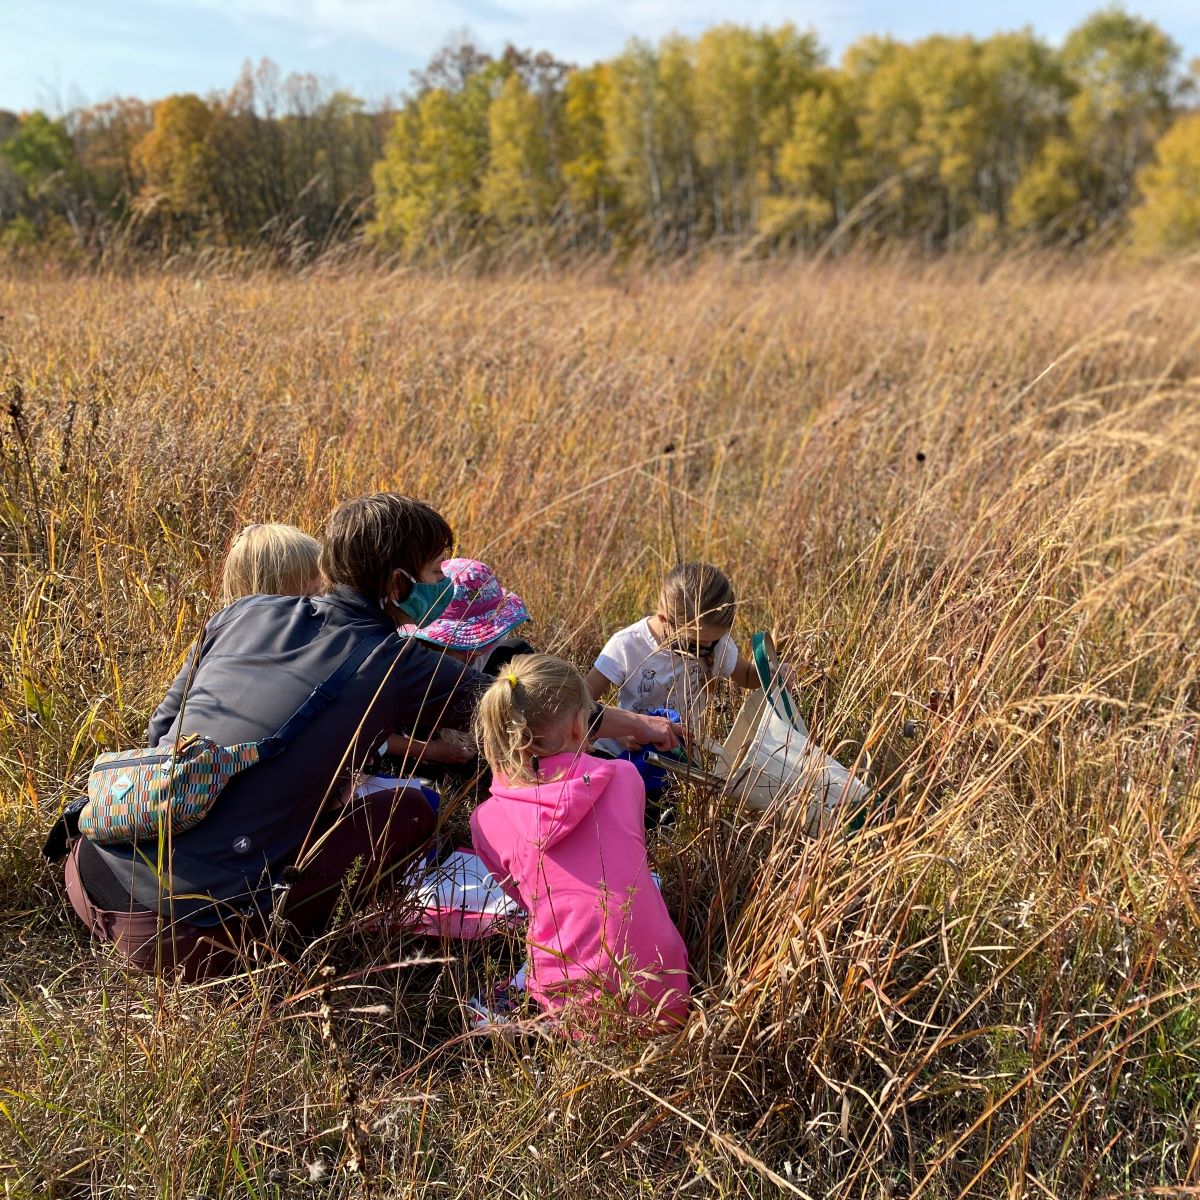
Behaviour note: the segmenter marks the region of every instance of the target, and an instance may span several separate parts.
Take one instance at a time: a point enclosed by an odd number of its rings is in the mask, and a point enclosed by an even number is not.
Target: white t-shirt
[[[713,666],[710,671],[698,657],[661,648],[650,629],[648,617],[613,634],[596,659],[595,668],[619,689],[618,704],[620,708],[644,714],[656,708],[669,708],[679,712],[684,722],[693,729],[699,729],[707,698],[705,684],[709,679],[730,677],[737,665],[738,651],[729,634],[719,638],[713,653]],[[605,740],[597,744],[615,753],[622,747]]]

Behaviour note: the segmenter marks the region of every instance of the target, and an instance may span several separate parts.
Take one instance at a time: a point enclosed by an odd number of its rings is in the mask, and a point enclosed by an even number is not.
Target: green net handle
[[[786,689],[779,683],[777,661],[772,640],[768,632],[757,632],[752,635],[752,655],[764,695],[780,717],[790,722],[794,727],[797,723],[796,715]],[[771,665],[774,658],[776,665]]]

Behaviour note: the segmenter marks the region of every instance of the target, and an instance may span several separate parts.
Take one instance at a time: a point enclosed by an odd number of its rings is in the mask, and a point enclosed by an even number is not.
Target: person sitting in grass
[[[611,635],[586,678],[590,695],[598,702],[616,688],[620,708],[643,715],[663,710],[677,712],[688,735],[700,735],[714,680],[726,678],[742,689],[755,690],[762,685],[753,663],[741,655],[731,636],[736,610],[736,596],[727,576],[709,563],[691,562],[674,566],[664,579],[655,612]],[[658,819],[666,778],[658,772],[648,773],[648,817]],[[620,757],[639,748],[627,741],[603,739],[596,744],[599,751]],[[786,685],[791,679],[786,667],[782,676]]]
[[[236,537],[224,563],[222,585],[222,605],[227,606],[244,597],[255,595],[308,596],[322,591],[322,579],[319,566],[321,546],[319,541],[293,525],[276,523],[256,523],[245,526]]]
[[[483,695],[476,723],[478,739],[493,774],[490,797],[471,816],[472,843],[477,855],[506,892],[529,913],[527,989],[544,1010],[593,1010],[604,994],[620,996],[629,1012],[676,1025],[685,1019],[690,995],[687,952],[649,868],[644,825],[645,790],[633,763],[596,758],[587,753],[592,702],[580,672],[558,657],[539,653],[515,658]]]
[[[745,690],[761,687],[755,665],[740,654],[730,635],[736,612],[736,598],[730,581],[718,568],[706,563],[693,562],[677,565],[667,574],[660,592],[655,612],[611,635],[586,677],[590,694],[599,701],[616,686],[620,708],[644,714],[661,707],[679,711],[686,729],[700,731],[713,680],[726,678]],[[604,748],[621,748],[611,743]]]
[[[227,747],[269,739],[335,674],[352,667],[343,684],[281,752],[247,767],[229,779],[199,824],[151,845],[76,839],[70,847],[64,885],[73,910],[95,937],[111,943],[132,967],[150,972],[180,969],[189,980],[227,972],[245,961],[247,949],[278,924],[303,937],[324,929],[336,908],[355,909],[429,841],[436,819],[420,789],[408,787],[354,798],[350,785],[354,773],[374,768],[381,743],[401,730],[426,739],[443,726],[469,728],[486,676],[398,631],[402,627],[435,619],[450,597],[440,568],[454,537],[447,521],[426,503],[389,492],[346,500],[329,517],[320,554],[323,591],[315,596],[254,595],[236,601],[210,618],[148,726],[147,745],[167,749],[196,733]],[[590,718],[603,735],[635,737],[670,749],[678,742],[671,723],[598,707]]]
[[[490,675],[491,655],[500,647],[522,653],[531,649],[526,642],[507,639],[512,630],[530,619],[521,597],[500,588],[488,566],[471,559],[454,559],[441,562],[440,571],[450,586],[437,605],[442,615],[430,620],[432,608],[404,607],[408,616],[421,616],[429,622],[424,628],[414,619],[400,627],[400,631],[461,662],[477,665]],[[245,526],[234,540],[223,569],[222,602],[226,606],[249,595],[313,595],[321,590],[322,579],[319,568],[320,542],[298,528],[289,524],[257,523]],[[460,730],[442,729],[426,740],[403,733],[390,735],[383,751],[406,766],[419,763],[430,775],[456,777],[455,769],[471,763],[478,757],[470,735]],[[497,655],[502,664],[511,656]]]
[[[521,596],[501,588],[491,568],[474,559],[455,558],[442,562],[441,571],[450,585],[449,599],[439,617],[423,626],[413,623],[400,626],[398,630],[432,649],[468,665],[473,665],[493,675],[493,657],[498,648],[520,652],[530,650],[527,643],[515,643],[508,635],[531,619]],[[432,765],[437,776],[453,779],[461,774],[454,769],[475,762],[478,753],[471,734],[461,730],[443,728],[427,741],[405,733],[392,734],[386,742],[387,755],[426,767]],[[513,656],[504,654],[501,666]]]

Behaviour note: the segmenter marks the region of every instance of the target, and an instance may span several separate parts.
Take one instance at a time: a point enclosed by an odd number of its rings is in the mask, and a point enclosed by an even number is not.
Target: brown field
[[[591,1196],[1088,1197],[1191,1194],[1200,1184],[1200,795],[1196,680],[1200,629],[1200,292],[1195,275],[964,263],[705,269],[678,275],[471,278],[353,273],[304,277],[0,278],[0,478],[0,927],[3,931],[0,1169],[6,1196]],[[81,934],[37,849],[47,826],[100,747],[133,744],[208,611],[231,532],[248,520],[287,519],[317,531],[334,501],[380,487],[422,496],[447,513],[465,551],[489,560],[531,603],[538,641],[586,665],[608,632],[647,611],[663,566],[680,556],[722,563],[743,599],[736,636],[770,626],[787,642],[810,721],[828,747],[869,753],[891,802],[862,835],[806,841],[696,791],[685,798],[677,831],[656,846],[669,902],[691,949],[699,1003],[683,1034],[649,1041],[467,1035],[459,1001],[502,973],[519,946],[431,948],[338,929],[300,958],[270,960],[246,979],[192,988],[130,976]]]

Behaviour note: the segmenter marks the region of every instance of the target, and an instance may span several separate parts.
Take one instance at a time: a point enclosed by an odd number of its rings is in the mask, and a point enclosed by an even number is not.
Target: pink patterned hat
[[[498,641],[516,627],[531,619],[521,596],[501,588],[491,568],[476,560],[457,558],[441,563],[442,572],[452,585],[450,599],[440,617],[426,626],[404,625],[398,631],[430,644],[456,650],[476,650]]]

